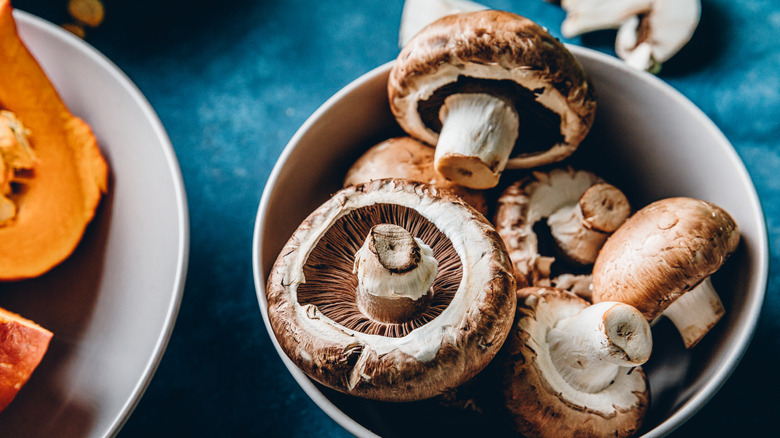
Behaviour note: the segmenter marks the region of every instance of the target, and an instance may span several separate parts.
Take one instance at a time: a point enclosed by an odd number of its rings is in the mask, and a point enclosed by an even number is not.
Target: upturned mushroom
[[[701,9],[700,0],[563,0],[560,5],[567,11],[567,16],[561,27],[561,33],[568,38],[592,31],[604,29],[618,29],[615,46],[616,54],[629,65],[637,69],[653,72],[660,70],[661,65],[677,53],[691,38],[699,22]]]
[[[278,256],[267,282],[268,316],[281,348],[304,373],[324,385],[349,394],[386,401],[406,401],[430,398],[460,385],[481,371],[500,349],[510,329],[516,302],[515,285],[508,256],[499,236],[483,216],[452,193],[424,183],[397,179],[382,179],[342,189],[310,215],[294,233]]]
[[[483,214],[488,214],[488,203],[484,192],[463,187],[456,184],[446,179],[436,172],[433,166],[434,152],[432,148],[411,137],[404,136],[389,139],[381,142],[368,149],[350,168],[345,176],[344,187],[377,179],[390,178],[403,178],[431,184],[439,188],[450,190]]]
[[[595,93],[584,70],[564,45],[531,20],[508,12],[487,10],[445,16],[425,27],[402,49],[391,71],[388,84],[390,106],[400,126],[410,135],[436,147],[434,168],[448,179],[468,188],[484,189],[496,186],[504,169],[528,168],[559,161],[571,154],[587,134],[593,122],[596,105]]]
[[[551,267],[556,257],[539,253],[539,238],[533,226],[545,219],[561,259],[581,265],[591,265],[608,236],[624,222],[630,213],[629,201],[620,190],[589,171],[566,168],[554,168],[548,172],[536,171],[508,186],[499,197],[495,217],[496,228],[507,246],[519,287],[534,285],[550,286]]]
[[[649,324],[638,310],[624,303],[604,302],[593,305],[570,293],[558,289],[533,287],[519,290],[515,325],[511,331],[501,355],[503,393],[506,406],[517,431],[528,437],[608,436],[624,437],[634,435],[639,429],[649,404],[649,389],[646,377],[640,366],[649,359],[653,347]]]
[[[678,197],[659,200],[642,208],[627,220],[606,242],[593,267],[593,301],[618,301],[630,304],[638,309],[651,321],[661,314],[669,318],[679,331],[686,348],[692,348],[718,322],[725,312],[724,306],[708,278],[716,272],[736,249],[740,239],[739,229],[733,218],[721,207],[705,201],[691,198]]]

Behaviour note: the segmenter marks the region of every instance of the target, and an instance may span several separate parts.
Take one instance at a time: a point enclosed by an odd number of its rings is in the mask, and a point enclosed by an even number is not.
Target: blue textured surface
[[[191,223],[191,256],[186,288],[175,330],[154,379],[120,436],[346,436],[350,435],[317,408],[289,375],[274,350],[263,326],[252,280],[251,247],[253,224],[264,184],[283,147],[306,118],[331,95],[358,76],[394,58],[402,0],[320,1],[303,0],[277,1],[224,0],[219,2],[105,0],[108,17],[101,27],[88,33],[87,40],[125,71],[153,105],[168,132],[178,156],[188,194]],[[775,425],[778,409],[780,354],[780,280],[776,269],[780,248],[780,76],[780,3],[776,0],[703,0],[702,22],[691,43],[663,68],[660,77],[693,101],[722,129],[744,161],[757,187],[767,217],[772,265],[767,297],[755,337],[741,364],[714,399],[675,434],[680,436],[701,435],[777,434]],[[556,36],[564,14],[559,8],[541,0],[495,1],[484,4],[522,14],[544,25]],[[65,1],[16,0],[13,5],[57,23],[66,21]],[[567,41],[610,53],[614,35],[607,32]]]

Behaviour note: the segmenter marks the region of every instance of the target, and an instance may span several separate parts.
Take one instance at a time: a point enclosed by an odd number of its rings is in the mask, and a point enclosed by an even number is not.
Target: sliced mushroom
[[[506,342],[501,358],[505,403],[517,431],[529,437],[598,436],[630,436],[638,431],[649,404],[649,390],[647,379],[640,366],[648,360],[652,349],[652,339],[649,324],[638,310],[624,303],[606,302],[592,305],[570,293],[558,289],[533,287],[519,290],[516,322]]]
[[[699,22],[701,9],[700,0],[653,0],[653,6],[651,10],[630,19],[621,25],[617,33],[615,49],[618,56],[625,60],[627,64],[635,68],[656,72],[660,69],[661,65],[677,53],[691,38]]]
[[[439,188],[450,190],[483,214],[488,214],[488,203],[484,192],[463,187],[445,179],[435,171],[433,166],[434,150],[417,140],[410,137],[405,136],[393,138],[383,141],[372,147],[361,156],[349,169],[344,180],[344,187],[377,179],[390,178],[403,178],[431,184]]]
[[[595,114],[596,102],[594,90],[581,66],[566,48],[539,25],[523,17],[503,11],[488,10],[446,16],[425,27],[402,49],[391,71],[388,84],[389,102],[397,121],[408,134],[436,147],[434,168],[446,178],[466,187],[482,189],[495,187],[504,168],[529,168],[561,160],[573,152],[589,131]]]
[[[467,0],[407,0],[404,2],[399,33],[399,46],[402,47],[425,26],[438,19],[447,15],[458,13],[487,9],[487,7],[478,3]]]
[[[397,179],[382,179],[342,189],[307,218],[283,248],[267,281],[268,315],[279,344],[296,365],[314,380],[337,390],[368,398],[392,401],[417,400],[432,397],[458,386],[481,371],[499,350],[509,331],[516,301],[515,285],[508,256],[499,236],[483,216],[452,193],[424,183]]]
[[[631,18],[649,11],[653,6],[653,0],[562,0],[560,5],[567,13],[565,20],[561,23],[561,32],[564,37],[571,38],[589,32],[607,29],[616,29]]]
[[[568,261],[584,265],[594,263],[599,250],[608,237],[630,214],[630,206],[625,196],[619,189],[607,183],[591,172],[582,170],[576,171],[570,168],[558,168],[545,172],[533,172],[528,176],[508,186],[499,197],[495,218],[496,228],[507,246],[519,287],[534,285],[550,285],[551,266],[555,259],[551,256],[539,254],[539,238],[534,229],[536,223],[546,218],[561,257]]]
[[[700,0],[563,0],[560,5],[567,11],[567,16],[560,29],[563,36],[569,38],[592,31],[604,29],[618,29],[615,47],[617,55],[629,65],[637,69],[657,72],[661,65],[677,53],[691,38],[699,22],[701,9]]]
[[[686,348],[691,348],[715,325],[725,312],[722,302],[707,279],[718,270],[738,246],[740,235],[737,224],[728,213],[716,205],[697,199],[679,197],[659,200],[641,209],[628,219],[606,242],[593,267],[593,301],[621,301],[636,307],[651,321],[662,314],[670,318],[681,334]]]

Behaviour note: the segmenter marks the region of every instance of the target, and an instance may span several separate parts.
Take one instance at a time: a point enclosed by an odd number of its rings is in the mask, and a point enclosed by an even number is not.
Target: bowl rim
[[[711,378],[672,415],[642,436],[657,437],[668,435],[683,424],[706,405],[733,373],[747,349],[755,332],[767,288],[769,264],[769,248],[766,218],[756,189],[744,163],[729,140],[708,116],[688,98],[658,77],[649,73],[632,69],[616,58],[589,48],[566,44],[567,48],[577,57],[606,64],[624,74],[633,76],[674,101],[703,124],[719,142],[749,191],[749,201],[758,222],[755,226],[759,233],[756,249],[758,267],[760,274],[757,291],[744,309],[748,320],[739,326],[737,338]],[[278,354],[294,378],[309,397],[332,419],[349,432],[359,437],[377,437],[377,435],[347,415],[328,399],[302,371],[298,369],[281,348],[272,330],[268,316],[265,292],[265,277],[269,274],[263,271],[261,256],[263,244],[262,234],[269,205],[270,196],[276,185],[280,174],[293,151],[304,135],[318,120],[324,114],[346,95],[387,72],[395,61],[390,61],[367,72],[351,82],[328,99],[302,124],[283,150],[266,182],[260,202],[254,228],[252,261],[255,286],[258,302],[267,332]]]
[[[173,331],[183,295],[188,265],[190,240],[189,215],[186,192],[180,167],[173,146],[163,125],[153,108],[141,91],[123,71],[103,54],[88,43],[49,21],[27,12],[15,9],[13,13],[22,40],[28,29],[33,29],[49,38],[62,41],[75,51],[82,53],[101,70],[109,74],[119,87],[123,89],[131,99],[132,104],[137,106],[148,122],[151,130],[158,141],[173,183],[178,219],[178,242],[176,268],[172,292],[165,315],[162,329],[155,341],[151,354],[128,397],[106,430],[100,433],[104,436],[115,436],[130,417],[150,383],[160,363]]]

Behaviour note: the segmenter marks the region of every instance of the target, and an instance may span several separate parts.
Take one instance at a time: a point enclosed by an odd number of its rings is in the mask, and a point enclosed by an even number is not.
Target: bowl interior
[[[631,70],[612,58],[588,49],[569,47],[593,79],[599,100],[595,125],[586,140],[565,163],[593,171],[624,190],[636,208],[663,197],[690,196],[714,202],[729,211],[740,226],[742,241],[736,255],[712,278],[728,312],[725,316],[694,350],[686,351],[670,322],[663,320],[654,326],[654,352],[646,366],[653,400],[642,431],[649,437],[669,433],[702,407],[724,382],[746,349],[755,327],[765,291],[767,274],[767,240],[763,214],[752,182],[736,152],[715,125],[689,101],[654,76]],[[339,188],[347,168],[364,150],[382,139],[401,134],[389,110],[386,94],[386,81],[390,66],[385,65],[363,76],[333,97],[307,121],[287,146],[268,182],[259,209],[255,232],[254,267],[259,303],[269,332],[273,338],[267,319],[264,285],[277,254],[299,223]],[[390,404],[353,398],[317,385],[304,376],[276,346],[279,353],[299,383],[321,408],[348,430],[358,435],[399,436],[441,434],[443,426],[460,436],[469,431],[511,435],[510,431],[485,414],[451,412],[430,401],[401,404]],[[508,172],[501,181],[509,181],[513,176]]]
[[[188,218],[183,184],[171,143],[150,105],[124,74],[90,46],[60,28],[28,14],[15,11],[19,33],[73,113],[90,123],[110,167],[109,191],[101,201],[96,216],[72,256],[43,276],[26,281],[0,284],[0,306],[33,320],[55,333],[47,353],[34,375],[0,417],[0,435],[7,437],[53,436],[64,437],[100,437],[115,434],[129,415],[147,385],[163,353],[175,319],[183,289],[188,253]]]

